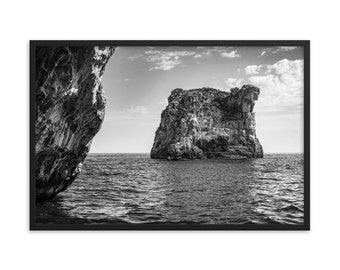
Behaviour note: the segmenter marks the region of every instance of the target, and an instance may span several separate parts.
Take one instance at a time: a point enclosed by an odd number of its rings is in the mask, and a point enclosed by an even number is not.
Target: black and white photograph
[[[18,1],[1,1],[1,107],[1,176],[0,269],[89,270],[100,269],[135,270],[214,270],[227,269],[254,270],[337,269],[340,237],[339,192],[339,105],[340,95],[338,78],[340,58],[339,10],[337,1],[318,2],[289,0],[277,2],[267,0],[221,1],[98,0]]]
[[[30,230],[256,230],[309,230],[309,41],[284,41],[30,41]]]

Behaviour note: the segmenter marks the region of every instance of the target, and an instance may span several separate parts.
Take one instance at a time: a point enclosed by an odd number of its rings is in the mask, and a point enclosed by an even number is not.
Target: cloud
[[[283,59],[271,65],[264,65],[265,70],[263,75],[249,77],[248,80],[253,84],[261,89],[261,95],[259,100],[263,105],[268,104],[279,106],[300,106],[303,102],[303,89],[304,85],[303,80],[303,75],[304,65],[303,60],[293,60]]]
[[[148,62],[153,64],[153,66],[148,70],[161,70],[165,71],[173,69],[176,66],[182,64],[182,60],[180,60],[184,57],[191,56],[196,54],[196,52],[190,51],[162,51],[158,50],[154,51],[152,50],[150,51],[146,51],[145,54],[146,55],[145,60]]]
[[[262,56],[270,54],[275,54],[279,52],[286,51],[291,51],[296,49],[298,47],[292,46],[281,46],[277,47],[274,47],[266,48],[262,50],[261,55]]]
[[[141,54],[137,54],[135,55],[134,55],[127,57],[129,60],[134,61],[138,59],[143,57],[143,55]]]
[[[238,51],[234,50],[230,52],[222,52],[221,55],[222,57],[227,58],[237,58],[241,56],[236,52]]]
[[[182,58],[185,57],[195,55],[194,58],[198,58],[196,52],[190,51],[170,51],[154,50],[153,51],[154,47],[146,47],[149,49],[143,53],[145,54],[138,54],[127,57],[129,60],[134,61],[138,59],[142,59],[150,63],[152,63],[152,65],[149,69],[149,71],[154,70],[161,70],[165,71],[170,70],[179,65],[183,63]]]
[[[238,54],[237,50],[232,50],[232,47],[223,47],[215,46],[213,47],[197,47],[198,50],[200,50],[200,55],[203,57],[208,57],[215,54],[216,55],[218,55],[224,58],[237,58],[242,56]]]
[[[245,68],[245,73],[249,75],[251,75],[258,74],[263,66],[261,65],[250,65]]]
[[[274,73],[280,75],[290,74],[291,75],[298,78],[301,78],[303,74],[303,61],[301,60],[293,60],[283,59],[271,65],[267,65],[267,69],[266,73]]]
[[[135,106],[133,105],[125,111],[129,112],[127,113],[136,114],[141,114],[146,115],[144,114],[149,114],[149,113],[148,109],[144,106]]]
[[[137,54],[127,57],[130,61],[134,61],[138,59],[144,60],[152,64],[148,71],[157,70],[161,70],[166,71],[170,70],[179,65],[183,64],[183,58],[188,57],[192,57],[193,59],[206,58],[210,57],[212,55],[217,55],[224,58],[234,58],[241,57],[235,49],[233,51],[231,47],[196,47],[196,50],[187,50],[173,51],[155,50],[155,47],[146,47],[148,50],[141,54]]]
[[[243,83],[243,79],[233,78],[228,78],[225,82],[227,86],[228,87],[230,88],[241,87],[241,86]]]

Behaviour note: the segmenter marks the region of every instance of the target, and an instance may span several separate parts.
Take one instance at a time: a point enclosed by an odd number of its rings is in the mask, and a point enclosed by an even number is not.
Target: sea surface
[[[172,161],[151,159],[148,154],[90,154],[84,163],[83,170],[71,186],[65,191],[56,196],[52,201],[37,204],[36,211],[37,223],[46,224],[86,224],[131,223],[135,224],[152,223],[160,224],[164,223],[179,224],[303,224],[304,218],[304,180],[303,173],[304,159],[303,154],[267,154],[263,159],[233,160],[223,160],[213,159],[182,161]]]

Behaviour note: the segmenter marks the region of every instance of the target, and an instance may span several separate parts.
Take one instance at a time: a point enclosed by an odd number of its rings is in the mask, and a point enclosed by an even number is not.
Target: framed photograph
[[[310,230],[310,113],[310,42],[305,40],[220,41],[164,41],[30,41],[30,230]]]

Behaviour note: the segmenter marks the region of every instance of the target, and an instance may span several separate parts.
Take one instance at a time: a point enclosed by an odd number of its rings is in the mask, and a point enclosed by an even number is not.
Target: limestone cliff
[[[156,132],[154,143],[151,152],[151,158],[165,158],[177,160],[185,158],[187,159],[210,158],[248,158],[263,157],[263,151],[260,143],[256,136],[254,105],[260,93],[259,88],[249,85],[245,85],[240,88],[233,88],[230,92],[226,92],[210,88],[206,88],[187,90],[177,89],[173,90],[168,100],[168,105],[161,115],[161,122],[159,127]]]
[[[114,51],[114,47],[36,47],[35,89],[36,97],[35,103],[36,119],[35,127],[36,199],[40,201],[52,198],[58,193],[64,190],[72,183],[79,172],[83,161],[88,153],[92,139],[99,130],[104,117],[105,101],[101,81],[105,66]]]

